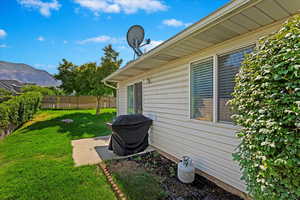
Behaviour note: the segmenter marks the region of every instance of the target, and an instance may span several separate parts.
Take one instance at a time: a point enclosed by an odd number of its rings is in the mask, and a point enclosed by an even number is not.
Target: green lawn
[[[115,181],[124,193],[128,200],[157,200],[164,199],[168,195],[161,186],[161,182],[163,178],[150,173],[143,168],[138,166],[134,161],[120,160],[105,161],[110,170]],[[141,159],[140,157],[136,157],[137,159]]]
[[[95,166],[91,166],[75,167],[72,159],[72,149],[70,141],[74,139],[86,138],[105,135],[109,134],[109,130],[105,127],[105,122],[111,121],[115,114],[113,109],[103,109],[100,116],[94,115],[95,110],[59,111],[42,111],[37,114],[33,121],[28,123],[0,142],[0,200],[7,200],[77,200],[107,200],[116,199],[101,170]],[[67,124],[60,121],[66,118],[73,119],[75,123]]]

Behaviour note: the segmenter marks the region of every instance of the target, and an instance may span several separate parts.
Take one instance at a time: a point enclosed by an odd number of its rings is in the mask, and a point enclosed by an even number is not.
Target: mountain
[[[56,86],[60,85],[60,82],[55,79],[52,75],[47,72],[43,70],[36,69],[33,67],[25,64],[19,63],[14,63],[2,61],[0,61],[0,80],[16,80],[27,83],[34,83],[38,85],[45,86]]]

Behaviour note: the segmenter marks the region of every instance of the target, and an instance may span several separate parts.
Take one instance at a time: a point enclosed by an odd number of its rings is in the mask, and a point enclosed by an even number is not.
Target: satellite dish
[[[144,41],[145,33],[143,27],[139,25],[134,25],[130,27],[127,33],[127,40],[128,44],[134,51],[137,56],[139,56],[143,55],[143,53],[140,48],[141,47],[147,44],[150,44],[150,39],[148,39],[146,40],[144,45],[142,45],[143,41]]]
[[[127,33],[127,41],[130,47],[135,48],[139,47],[143,41],[144,39],[144,30],[142,26],[138,25],[135,25],[130,27]]]

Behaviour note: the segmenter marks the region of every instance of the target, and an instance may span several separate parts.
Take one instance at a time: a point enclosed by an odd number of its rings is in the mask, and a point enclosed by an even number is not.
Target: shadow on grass
[[[101,113],[100,115],[96,115],[88,112],[79,112],[81,111],[62,115],[46,120],[48,119],[42,121],[38,121],[21,130],[24,133],[30,131],[37,131],[35,130],[43,131],[43,129],[54,128],[56,129],[51,132],[48,130],[44,133],[57,133],[64,134],[73,139],[87,138],[101,136],[109,135],[111,132],[106,125],[107,122],[111,122],[113,118],[117,114],[114,112],[109,112]],[[66,123],[61,121],[65,119],[71,119],[74,121],[71,123]]]

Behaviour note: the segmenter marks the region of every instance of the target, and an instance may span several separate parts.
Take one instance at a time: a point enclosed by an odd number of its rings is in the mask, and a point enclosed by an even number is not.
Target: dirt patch
[[[135,161],[123,160],[122,162],[118,162],[118,161],[111,164],[110,166],[110,170],[113,172],[121,173],[134,172],[143,170],[143,168],[139,167],[138,163],[134,162]]]
[[[112,161],[109,165],[109,167],[112,172],[127,173],[141,171],[145,171],[151,175],[156,177],[160,177],[160,187],[162,187],[166,195],[160,200],[243,200],[240,198],[232,194],[227,192],[205,178],[198,175],[196,175],[195,180],[192,184],[184,184],[179,181],[176,176],[177,172],[177,164],[164,157],[155,152],[145,154],[127,158],[125,159]]]

